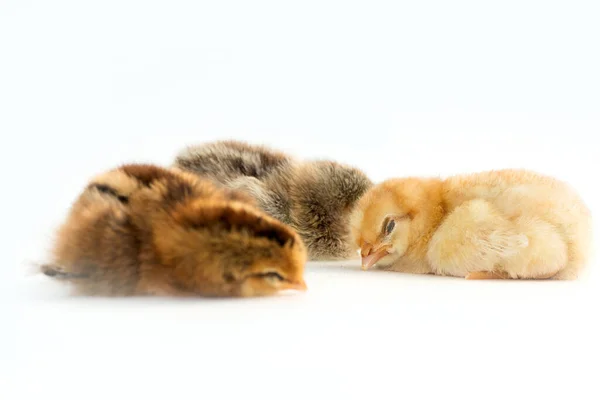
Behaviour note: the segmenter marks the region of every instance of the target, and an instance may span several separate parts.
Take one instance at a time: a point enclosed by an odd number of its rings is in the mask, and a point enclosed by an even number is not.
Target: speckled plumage
[[[92,179],[73,204],[65,221],[58,231],[50,262],[41,268],[46,275],[69,282],[80,294],[113,296],[151,295],[239,297],[269,295],[283,289],[305,289],[303,277],[306,250],[301,240],[293,230],[256,208],[252,199],[240,192],[224,189],[191,173],[149,165],[129,164],[106,172]]]
[[[289,225],[299,233],[307,248],[309,260],[334,260],[347,259],[355,256],[354,249],[349,237],[349,216],[357,200],[372,186],[372,182],[362,171],[350,166],[327,160],[318,160],[308,161],[300,160],[264,146],[253,145],[238,141],[219,141],[186,148],[177,155],[173,166],[211,179],[228,188],[238,190],[251,195],[262,210],[282,222]]]

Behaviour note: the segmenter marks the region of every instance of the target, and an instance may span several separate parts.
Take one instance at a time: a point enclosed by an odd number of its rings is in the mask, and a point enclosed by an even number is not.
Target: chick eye
[[[276,272],[269,272],[265,273],[259,274],[260,277],[271,279],[276,279],[280,281],[283,281],[284,279],[281,275]]]
[[[122,203],[128,203],[129,198],[126,196],[119,194],[116,189],[104,184],[92,184],[91,183],[90,188],[94,188],[100,192],[103,193],[110,195],[116,198]]]
[[[395,222],[392,218],[387,224],[385,230],[386,235],[388,235],[392,232],[395,227]]]

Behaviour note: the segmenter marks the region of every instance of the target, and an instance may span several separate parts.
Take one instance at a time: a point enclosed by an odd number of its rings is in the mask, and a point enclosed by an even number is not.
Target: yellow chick
[[[591,213],[576,192],[567,184],[551,177],[524,170],[507,169],[452,177],[447,179],[413,177],[387,180],[371,188],[359,201],[351,217],[351,233],[353,242],[360,250],[363,270],[375,267],[394,271],[462,277],[469,279],[576,279],[589,258],[592,233]]]

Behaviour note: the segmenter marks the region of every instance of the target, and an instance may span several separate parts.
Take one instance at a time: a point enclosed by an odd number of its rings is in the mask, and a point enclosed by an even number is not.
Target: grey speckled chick
[[[230,140],[214,142],[186,148],[177,155],[173,166],[201,175],[229,188],[240,190],[251,195],[266,213],[289,225],[297,231],[307,247],[310,260],[339,260],[353,258],[355,250],[349,238],[349,219],[350,213],[358,199],[372,186],[372,182],[361,170],[329,160],[302,161],[268,147],[248,144],[243,142]]]

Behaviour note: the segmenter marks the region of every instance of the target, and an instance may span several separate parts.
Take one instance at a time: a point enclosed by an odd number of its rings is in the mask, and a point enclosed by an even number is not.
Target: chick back
[[[443,185],[447,204],[451,209],[469,200],[476,198],[484,199],[493,204],[510,220],[527,219],[537,219],[553,227],[566,245],[568,256],[567,264],[555,279],[569,279],[575,277],[587,262],[590,254],[592,235],[592,225],[591,212],[582,199],[570,185],[558,179],[531,171],[518,169],[506,169],[467,175],[461,175],[447,179]]]
[[[221,141],[187,148],[176,157],[174,166],[210,178],[224,186],[249,194],[263,211],[297,231],[307,245],[310,260],[327,260],[346,259],[353,256],[353,249],[349,236],[349,215],[357,200],[372,184],[368,177],[358,169],[328,160],[308,161],[300,161],[282,153],[263,146],[251,145],[236,141]]]
[[[43,266],[42,270],[46,275],[74,282],[78,292],[85,294],[133,295],[139,278],[138,259],[140,248],[140,235],[139,228],[135,226],[127,209],[117,197],[107,193],[106,185],[91,185],[79,197],[72,207],[66,220],[57,232],[51,263]]]
[[[223,184],[241,177],[251,177],[262,180],[275,170],[289,166],[292,161],[287,155],[262,146],[252,145],[237,141],[231,140],[227,141],[220,141],[194,146],[189,146],[178,154],[175,159],[174,165],[179,168],[190,171]]]

